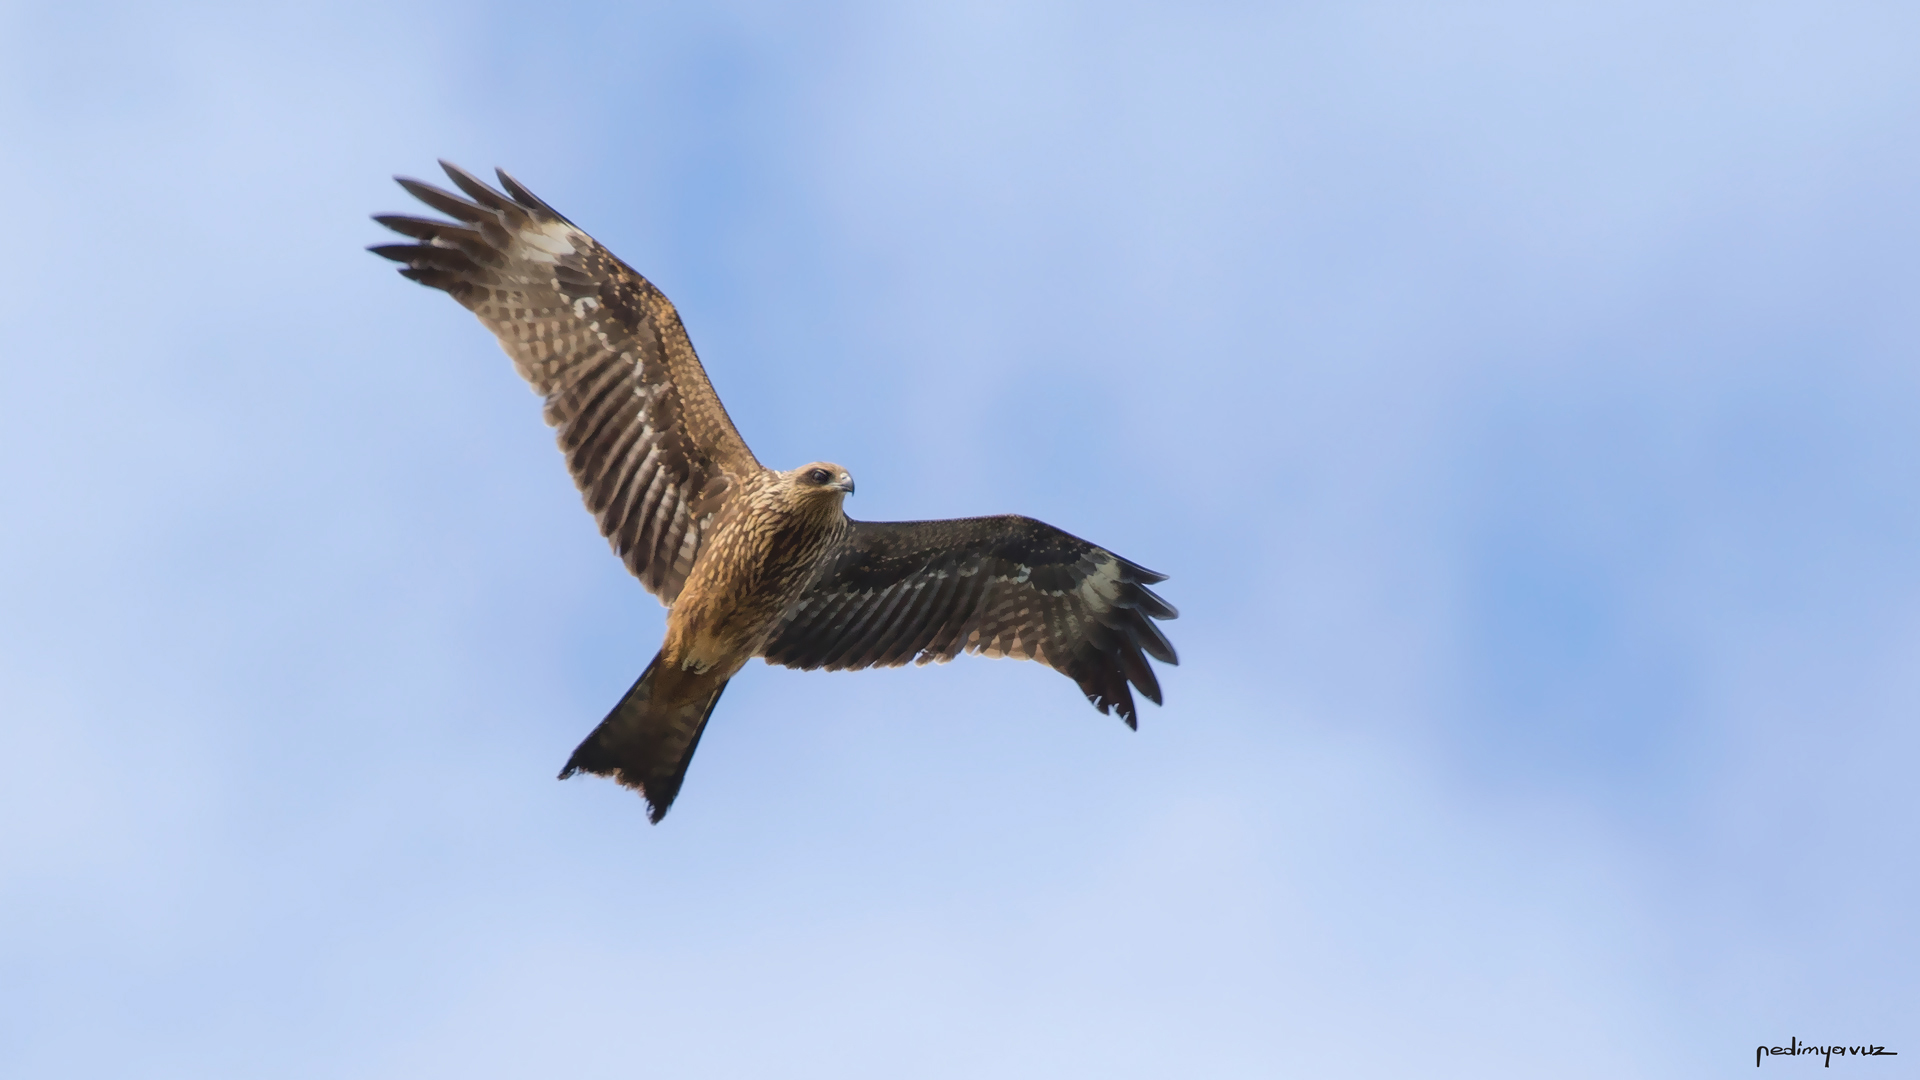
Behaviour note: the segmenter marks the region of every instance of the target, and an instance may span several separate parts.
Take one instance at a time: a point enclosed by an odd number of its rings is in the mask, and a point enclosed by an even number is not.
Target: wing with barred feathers
[[[787,611],[762,653],[769,663],[804,669],[844,670],[950,660],[962,652],[1037,660],[1072,678],[1101,713],[1116,709],[1131,728],[1137,724],[1130,684],[1158,705],[1161,691],[1146,657],[1177,665],[1177,655],[1154,621],[1176,618],[1177,611],[1147,587],[1165,578],[1036,519],[1011,516],[900,523],[854,522],[807,593]]]
[[[407,191],[455,222],[396,215],[377,215],[375,220],[417,242],[372,247],[373,252],[403,264],[402,275],[446,292],[480,317],[545,403],[545,419],[555,428],[570,471],[603,534],[636,577],[666,604],[678,595],[714,516],[745,479],[761,468],[727,415],[702,368],[672,304],[653,285],[503,172],[504,194],[450,164],[440,163],[465,197],[410,179],[396,178]]]

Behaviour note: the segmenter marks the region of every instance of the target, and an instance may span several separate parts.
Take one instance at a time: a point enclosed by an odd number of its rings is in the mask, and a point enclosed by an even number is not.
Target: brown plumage
[[[896,523],[854,522],[841,507],[855,485],[846,470],[825,461],[778,473],[755,460],[714,393],[671,303],[653,285],[501,171],[502,192],[442,161],[463,197],[417,181],[399,178],[403,188],[456,222],[383,215],[374,219],[417,242],[370,249],[403,264],[402,275],[447,292],[481,318],[538,393],[584,500],[610,543],[636,577],[671,609],[662,649],[611,713],[575,750],[560,777],[583,771],[611,777],[643,793],[656,823],[673,803],[702,731],[729,679],[753,656],[800,669],[843,670],[949,660],[963,652],[1037,660],[1073,678],[1095,707],[1137,725],[1131,686],[1158,704],[1162,695],[1147,657],[1176,665],[1175,652],[1154,622],[1177,616],[1148,586],[1165,578],[1040,521],[1016,516]]]

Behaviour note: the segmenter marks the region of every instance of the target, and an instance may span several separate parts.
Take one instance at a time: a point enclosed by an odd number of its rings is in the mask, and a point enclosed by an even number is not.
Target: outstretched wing
[[[1165,578],[1036,519],[1010,516],[885,524],[856,521],[811,589],[787,611],[762,653],[769,662],[802,669],[842,670],[950,660],[963,651],[1039,661],[1071,677],[1102,714],[1115,708],[1131,728],[1137,724],[1129,683],[1158,705],[1162,695],[1146,656],[1177,665],[1176,653],[1153,620],[1175,618],[1178,612],[1147,587]]]
[[[554,428],[572,474],[602,532],[635,576],[666,604],[677,596],[714,516],[729,490],[760,468],[714,393],[672,304],[652,284],[501,171],[504,194],[450,164],[440,164],[468,198],[410,179],[396,178],[406,190],[456,223],[387,214],[374,220],[418,242],[375,246],[369,250],[403,264],[402,275],[450,294],[492,330],[521,373],[545,399],[545,418]]]

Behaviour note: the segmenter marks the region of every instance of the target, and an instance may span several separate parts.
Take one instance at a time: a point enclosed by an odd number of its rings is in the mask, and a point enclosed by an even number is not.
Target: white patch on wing
[[[1074,591],[1092,611],[1102,613],[1111,610],[1119,597],[1121,581],[1114,569],[1116,564],[1110,562],[1101,566],[1081,582]]]
[[[578,231],[560,222],[551,222],[533,228],[521,229],[515,237],[525,249],[530,249],[522,253],[528,260],[537,263],[554,264],[562,257],[575,254],[578,250],[573,241]]]

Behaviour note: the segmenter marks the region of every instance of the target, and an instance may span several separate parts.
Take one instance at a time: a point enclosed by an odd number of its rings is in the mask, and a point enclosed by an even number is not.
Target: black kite
[[[414,281],[445,291],[481,318],[540,396],[576,483],[602,532],[633,574],[671,610],[662,648],[634,685],[573,754],[559,776],[595,772],[642,792],[657,823],[673,803],[705,725],[730,678],[752,657],[799,669],[845,670],[949,660],[964,651],[1039,661],[1071,677],[1101,713],[1116,709],[1130,728],[1137,724],[1130,684],[1157,704],[1162,695],[1146,656],[1175,665],[1176,653],[1154,622],[1177,612],[1147,587],[1165,577],[1037,520],[1016,516],[913,522],[862,522],[845,517],[841,503],[855,488],[848,471],[824,461],[777,473],[757,462],[717,399],[673,306],[653,285],[507,175],[498,173],[505,193],[442,161],[465,197],[403,177],[402,188],[457,222],[379,215],[374,220],[418,242],[372,247]]]

